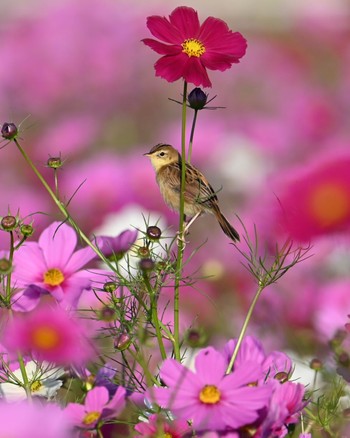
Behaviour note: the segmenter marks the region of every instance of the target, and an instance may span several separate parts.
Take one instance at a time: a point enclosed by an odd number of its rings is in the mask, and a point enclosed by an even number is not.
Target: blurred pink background
[[[215,189],[223,188],[219,195],[223,211],[242,233],[237,213],[251,234],[256,223],[261,246],[271,248],[289,235],[303,246],[312,243],[314,256],[297,266],[278,283],[266,291],[258,308],[251,331],[267,338],[274,344],[287,345],[301,352],[322,352],[328,339],[346,323],[350,307],[350,227],[350,167],[345,165],[350,161],[350,22],[348,1],[227,1],[203,2],[198,0],[185,2],[197,10],[202,21],[209,15],[224,19],[232,30],[241,32],[249,42],[246,56],[229,71],[210,73],[214,88],[205,91],[216,98],[212,104],[226,108],[200,112],[194,143],[193,161],[206,175]],[[65,163],[58,176],[61,198],[67,201],[80,186],[70,204],[71,213],[85,232],[92,233],[114,214],[115,232],[139,223],[142,216],[150,211],[165,218],[175,231],[178,217],[166,208],[158,190],[150,163],[142,155],[158,142],[169,142],[179,149],[181,107],[167,99],[181,99],[181,82],[171,84],[154,76],[153,64],[158,57],[139,41],[150,34],[145,24],[147,15],[167,15],[179,4],[173,1],[61,0],[47,2],[38,0],[3,8],[0,21],[0,123],[13,122],[20,125],[21,144],[53,185],[53,173],[44,165],[49,157],[61,155]],[[192,320],[209,327],[216,336],[234,337],[256,286],[241,264],[241,259],[210,216],[197,221],[191,230],[189,252],[207,241],[187,270],[211,278],[183,291],[183,302]],[[1,150],[0,195],[0,216],[19,213],[21,217],[38,212],[48,213],[33,215],[34,225],[39,230],[59,217],[51,201],[13,145],[9,144]],[[126,221],[123,212],[132,205],[135,217]],[[6,249],[6,236],[1,236],[2,249]]]

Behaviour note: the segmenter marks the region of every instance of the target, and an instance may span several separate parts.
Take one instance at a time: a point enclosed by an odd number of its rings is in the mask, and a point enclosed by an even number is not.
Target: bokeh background
[[[205,173],[216,190],[223,188],[219,195],[223,211],[242,234],[243,229],[237,218],[238,214],[252,238],[255,224],[261,249],[273,250],[275,244],[290,236],[297,247],[312,244],[311,257],[293,269],[275,285],[266,290],[258,306],[250,332],[263,338],[272,347],[294,350],[301,355],[327,355],[328,342],[345,323],[350,312],[350,123],[350,3],[346,0],[263,0],[211,1],[189,0],[185,4],[196,8],[202,21],[209,15],[224,19],[233,30],[241,32],[249,42],[246,56],[229,71],[211,73],[213,88],[205,91],[217,98],[211,103],[226,109],[200,111],[194,142],[193,162]],[[176,230],[177,216],[166,208],[157,188],[150,162],[143,156],[155,143],[168,142],[179,148],[181,107],[167,98],[181,100],[182,82],[170,84],[154,75],[153,65],[158,56],[139,41],[150,34],[145,24],[148,15],[168,15],[179,3],[174,1],[112,0],[32,0],[0,3],[0,121],[19,123],[22,145],[49,181],[53,184],[53,172],[45,166],[49,157],[61,156],[65,164],[59,172],[59,188],[62,199],[70,202],[71,213],[84,231],[91,234],[107,227],[110,234],[143,224],[142,215],[162,218],[162,224]],[[242,264],[242,259],[223,234],[211,216],[199,219],[191,230],[188,252],[201,248],[186,269],[187,274],[198,279],[194,287],[183,288],[182,297],[184,325],[203,326],[212,340],[235,337],[257,285]],[[38,232],[59,216],[48,196],[13,145],[4,142],[0,160],[0,216],[10,212],[32,220]],[[6,236],[1,236],[2,249],[6,249]]]

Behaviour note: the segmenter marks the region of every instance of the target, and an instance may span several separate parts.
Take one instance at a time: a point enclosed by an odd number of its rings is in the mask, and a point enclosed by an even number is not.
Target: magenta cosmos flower
[[[304,241],[309,241],[315,237],[350,230],[350,153],[340,153],[325,156],[294,171],[283,181],[276,181],[276,192],[279,198],[279,203],[282,207],[279,214],[279,219],[283,224],[286,230],[293,239]]]
[[[43,360],[60,365],[80,365],[85,363],[94,357],[94,349],[86,333],[86,325],[80,320],[70,315],[60,307],[52,308],[46,306],[37,308],[31,312],[23,314],[19,313],[10,321],[2,334],[1,340],[9,352],[27,354],[38,360]]]
[[[65,410],[66,415],[70,422],[77,427],[85,429],[94,429],[100,421],[116,417],[121,413],[125,406],[125,401],[126,391],[123,387],[119,387],[111,400],[109,402],[109,391],[104,387],[96,387],[89,391],[85,399],[84,405],[76,403],[69,403]]]
[[[14,262],[13,285],[23,290],[13,296],[13,309],[17,311],[25,311],[32,310],[39,302],[42,294],[50,294],[57,302],[66,307],[75,307],[83,290],[90,286],[89,274],[85,271],[79,270],[97,255],[88,247],[74,251],[77,244],[77,236],[75,232],[70,226],[59,222],[55,222],[43,231],[37,242],[27,242],[15,252]]]
[[[258,386],[256,384],[262,372],[258,364],[249,361],[242,367],[230,374],[225,376],[227,364],[226,358],[212,347],[209,347],[200,351],[195,360],[195,373],[173,359],[167,359],[161,368],[160,377],[167,387],[163,388],[153,388],[149,390],[149,398],[163,408],[171,411],[178,419],[191,421],[195,431],[207,430],[222,431],[228,428],[236,429],[253,422],[258,418],[259,411],[268,405],[271,394],[271,389],[268,385]]]
[[[211,87],[211,82],[207,73],[207,69],[224,71],[230,68],[233,63],[238,63],[240,59],[245,54],[247,45],[246,41],[240,33],[231,31],[225,22],[213,17],[209,17],[200,25],[197,12],[193,8],[181,6],[177,8],[170,14],[169,19],[159,16],[151,16],[147,18],[147,26],[152,34],[162,42],[148,38],[141,40],[159,54],[163,55],[155,64],[156,76],[160,76],[169,82],[173,82],[181,78],[197,86]]]

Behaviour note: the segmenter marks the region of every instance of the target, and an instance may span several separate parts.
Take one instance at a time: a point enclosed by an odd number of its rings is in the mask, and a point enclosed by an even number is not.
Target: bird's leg
[[[185,236],[188,232],[189,228],[194,222],[201,214],[201,212],[198,212],[195,216],[191,218],[191,220],[187,223],[183,230],[181,234],[179,233],[181,232],[176,233],[178,234],[177,239],[178,243],[180,241],[182,242],[184,247],[185,247],[188,242],[185,240]]]
[[[198,212],[196,215],[191,218],[191,219],[186,225],[183,231],[183,235],[185,235],[188,231],[190,227],[201,214],[203,212]]]

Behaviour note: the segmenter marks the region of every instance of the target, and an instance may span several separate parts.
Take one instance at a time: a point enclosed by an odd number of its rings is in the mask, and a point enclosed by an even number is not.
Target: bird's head
[[[157,171],[162,168],[162,167],[179,161],[179,154],[177,150],[170,145],[164,144],[158,144],[152,148],[149,152],[144,155],[149,157],[154,168]]]

